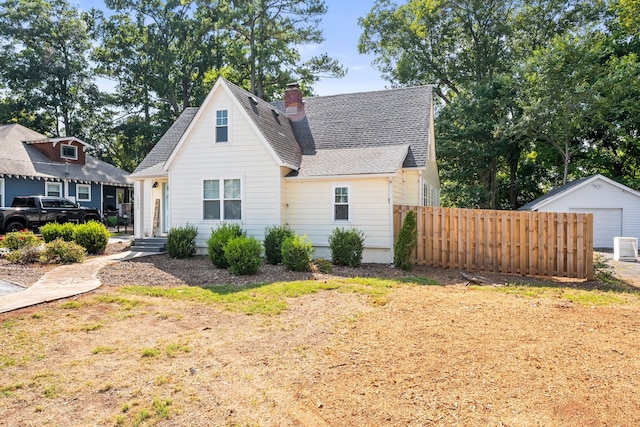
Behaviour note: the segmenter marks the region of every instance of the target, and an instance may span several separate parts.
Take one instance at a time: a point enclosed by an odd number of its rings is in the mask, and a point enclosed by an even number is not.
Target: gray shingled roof
[[[407,155],[409,145],[399,145],[390,147],[376,147],[331,149],[319,150],[313,155],[303,155],[301,168],[297,172],[293,172],[288,176],[296,176],[301,178],[312,177],[347,175],[380,174],[393,174],[400,168]]]
[[[409,151],[403,166],[407,168],[425,167],[427,155],[432,95],[432,90],[430,86],[417,87],[309,98],[304,101],[306,116],[303,120],[293,123],[294,132],[305,156],[320,150],[331,149],[395,146],[409,144]],[[283,103],[279,103],[279,108],[284,109]]]
[[[269,103],[264,101],[232,83],[225,81],[231,91],[279,157],[284,163],[295,168],[300,167],[302,153],[293,131],[291,123],[282,112]]]
[[[195,107],[189,107],[184,110],[178,118],[156,144],[134,171],[131,176],[134,177],[157,176],[166,176],[167,174],[163,168],[164,164],[169,157],[199,109]]]
[[[0,125],[0,176],[12,176],[54,179],[67,179],[82,182],[94,182],[106,184],[129,185],[127,178],[129,174],[125,171],[91,156],[86,154],[86,165],[68,164],[53,161],[33,146],[25,143],[23,141],[45,140],[46,136],[18,124],[9,125]]]
[[[224,80],[231,92],[282,161],[291,167],[300,170],[290,175],[302,177],[361,174],[394,173],[401,166],[408,168],[425,168],[430,132],[432,89],[428,86],[309,98],[304,101],[306,116],[300,121],[292,122],[285,116],[283,102],[267,103],[234,84]],[[132,177],[157,176],[166,175],[163,166],[197,112],[197,108],[187,108],[133,173]],[[401,152],[404,156],[399,163],[397,159]]]

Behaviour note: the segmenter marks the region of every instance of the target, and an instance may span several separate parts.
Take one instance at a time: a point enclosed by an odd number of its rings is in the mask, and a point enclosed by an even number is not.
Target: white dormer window
[[[216,120],[215,139],[216,143],[225,142],[229,142],[228,127],[228,110],[217,110],[216,113]]]
[[[76,146],[63,144],[62,146],[61,144],[61,158],[66,159],[77,160],[77,148]]]

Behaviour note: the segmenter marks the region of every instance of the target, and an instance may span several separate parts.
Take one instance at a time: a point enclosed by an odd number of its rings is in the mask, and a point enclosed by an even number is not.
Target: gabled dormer
[[[92,146],[74,137],[62,137],[60,138],[47,138],[38,140],[24,141],[26,144],[31,145],[36,148],[45,155],[49,159],[54,162],[85,165],[86,161],[86,150]]]

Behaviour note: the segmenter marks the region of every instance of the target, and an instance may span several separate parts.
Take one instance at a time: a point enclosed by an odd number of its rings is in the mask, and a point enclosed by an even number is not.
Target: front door
[[[163,211],[162,215],[163,221],[162,229],[163,233],[168,233],[169,229],[169,188],[168,183],[162,183],[163,200],[162,211]]]
[[[116,207],[120,215],[122,214],[122,205],[124,202],[124,190],[123,188],[119,188],[117,189],[116,190]]]

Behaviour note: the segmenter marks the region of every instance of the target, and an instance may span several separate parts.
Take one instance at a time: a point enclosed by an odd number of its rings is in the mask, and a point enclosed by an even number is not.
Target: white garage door
[[[594,222],[593,226],[594,230],[594,248],[613,248],[613,239],[617,236],[622,236],[622,208],[571,208],[569,211],[579,213],[592,213],[594,217]]]

